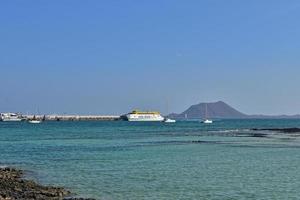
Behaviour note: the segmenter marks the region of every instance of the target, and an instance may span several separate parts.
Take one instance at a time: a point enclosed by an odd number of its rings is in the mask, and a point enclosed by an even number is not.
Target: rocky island
[[[216,102],[200,103],[191,106],[183,112],[178,114],[175,113],[169,114],[168,118],[181,119],[203,119],[207,118],[216,119],[299,119],[300,115],[299,114],[293,115],[266,115],[260,114],[250,115],[239,111],[226,103],[222,101],[221,101]]]

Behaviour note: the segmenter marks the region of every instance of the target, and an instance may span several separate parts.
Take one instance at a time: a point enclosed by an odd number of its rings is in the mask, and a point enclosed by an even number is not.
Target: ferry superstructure
[[[1,113],[0,116],[0,121],[13,121],[11,122],[15,121],[13,122],[21,121],[23,120],[21,116],[15,113]]]
[[[127,114],[126,117],[128,121],[147,121],[158,122],[162,122],[164,119],[159,112],[143,112],[135,110],[130,113]]]

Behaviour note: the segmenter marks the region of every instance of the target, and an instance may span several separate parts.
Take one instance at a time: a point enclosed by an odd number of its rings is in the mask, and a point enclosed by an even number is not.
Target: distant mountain
[[[180,119],[181,118],[198,119],[202,119],[206,117],[206,106],[207,108],[207,117],[210,118],[220,118],[224,119],[235,118],[248,118],[249,116],[245,114],[238,111],[224,102],[222,101],[217,101],[219,102],[209,103],[201,103],[194,105],[191,106],[185,111],[180,114],[170,114],[169,117],[174,118]]]
[[[246,119],[244,118],[251,119],[300,119],[300,115],[248,115],[241,112],[235,109],[224,102],[222,101],[217,101],[219,102],[209,103],[201,103],[194,105],[191,106],[185,111],[180,114],[173,113],[168,116],[168,117],[178,119],[203,119],[206,117],[205,115],[206,111],[206,107],[207,105],[207,118],[216,119],[216,118],[221,119]]]

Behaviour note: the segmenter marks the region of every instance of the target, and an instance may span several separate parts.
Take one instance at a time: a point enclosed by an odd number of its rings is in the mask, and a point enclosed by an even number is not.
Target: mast
[[[204,105],[206,105],[205,114],[205,119],[208,119],[207,110],[207,103]]]
[[[169,103],[167,98],[166,105],[166,111],[167,111],[166,115],[169,115]]]

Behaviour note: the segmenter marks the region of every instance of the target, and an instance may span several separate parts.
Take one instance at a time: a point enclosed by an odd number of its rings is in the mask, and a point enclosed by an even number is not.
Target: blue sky
[[[169,112],[181,112],[193,103],[223,100],[245,113],[254,114],[291,114],[300,113],[300,64],[299,60],[300,38],[300,2],[296,0],[254,0],[250,1],[232,0],[190,0],[186,1],[176,0],[145,1],[141,0],[115,1],[80,0],[26,1],[17,1],[5,0],[0,2],[0,71],[1,77],[0,98],[0,111],[34,112],[38,109],[44,113],[116,114],[125,113],[135,108],[165,112],[169,103]]]

